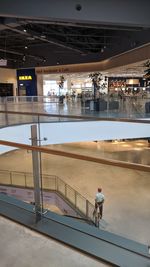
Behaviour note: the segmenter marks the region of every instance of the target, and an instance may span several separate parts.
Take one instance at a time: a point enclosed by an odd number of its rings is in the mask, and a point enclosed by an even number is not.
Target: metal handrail
[[[94,205],[91,203],[83,196],[73,188],[62,180],[62,179],[57,176],[54,175],[42,174],[43,186],[43,190],[48,190],[55,191],[60,194],[63,198],[71,204],[76,212],[82,214],[87,219],[93,221],[93,217]],[[22,186],[26,188],[32,188],[33,186],[32,182],[31,180],[29,184],[27,181],[27,176],[32,176],[33,178],[33,173],[28,172],[12,171],[4,170],[0,170],[0,176],[2,176],[2,180],[0,181],[0,185]],[[44,185],[44,180],[46,179],[49,183],[50,179],[52,181],[53,179],[52,186],[48,183],[48,186]],[[19,175],[19,182],[14,180],[16,175]],[[3,174],[4,176],[4,172],[7,176],[8,180],[4,179]],[[69,190],[71,193],[71,195],[69,195]],[[21,177],[23,180],[20,182]]]

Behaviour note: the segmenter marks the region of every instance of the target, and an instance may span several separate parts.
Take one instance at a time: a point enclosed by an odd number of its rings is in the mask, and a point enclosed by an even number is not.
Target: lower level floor
[[[103,192],[105,196],[104,211],[103,219],[100,226],[102,229],[116,233],[148,245],[150,244],[150,229],[149,225],[150,217],[150,211],[149,207],[150,199],[150,184],[149,173],[146,172],[111,166],[68,158],[42,153],[41,158],[42,174],[55,175],[59,177],[76,190],[93,204],[98,187],[102,187]],[[140,163],[149,165],[149,156],[150,150],[146,141],[140,141],[128,142],[98,142],[76,143],[61,145],[52,145],[50,148],[98,157],[108,157],[116,158],[120,160],[127,160],[131,162],[135,162],[135,158]],[[30,151],[22,150],[16,150],[0,156],[0,170],[4,170],[26,172],[32,172],[32,155]]]

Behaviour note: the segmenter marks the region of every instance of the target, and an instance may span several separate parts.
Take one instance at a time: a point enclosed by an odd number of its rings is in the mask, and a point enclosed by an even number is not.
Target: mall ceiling
[[[8,67],[18,68],[25,67],[47,66],[56,65],[80,63],[99,61],[113,56],[134,48],[146,43],[150,42],[150,28],[117,26],[107,25],[91,24],[71,23],[56,21],[42,21],[0,17],[0,59],[4,58],[8,60]]]

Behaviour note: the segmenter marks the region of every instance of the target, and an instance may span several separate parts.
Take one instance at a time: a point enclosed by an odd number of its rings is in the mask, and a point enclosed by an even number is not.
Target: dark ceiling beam
[[[128,31],[139,31],[144,28],[143,27],[123,26],[118,25],[118,26],[109,25],[97,24],[89,24],[87,23],[85,24],[77,22],[69,22],[53,21],[35,20],[26,20],[29,22],[27,23],[48,25],[61,26],[70,27],[79,28],[96,29],[108,30],[112,30],[117,31],[115,30]],[[21,19],[20,21],[22,22],[26,21]]]
[[[72,44],[73,45],[74,43],[74,46],[80,46],[80,49],[82,46],[82,50],[87,50],[88,47],[89,51],[91,50],[91,46],[93,46],[96,44],[101,45],[101,43],[102,42],[103,44],[102,45],[106,45],[106,41],[104,42],[105,38],[105,35],[102,39],[102,37],[99,37],[99,42],[93,38],[89,35],[88,37],[84,35],[84,31],[82,35],[78,34],[80,33],[79,29],[77,30],[72,30],[72,34],[68,35],[67,36],[68,28],[66,33],[64,28],[62,28],[62,32],[59,32],[58,29],[57,29],[50,27],[45,27],[42,25],[38,25],[38,28],[42,30],[42,33],[46,34],[46,36],[53,35],[60,37],[61,37],[65,38],[63,42],[64,44],[68,46]],[[103,42],[102,41],[103,38]],[[92,34],[92,31],[91,32]],[[76,38],[77,37],[79,38]]]
[[[15,28],[22,25],[26,24],[26,22],[25,21],[19,22],[18,21],[16,18],[0,18],[0,31],[3,31],[7,29],[8,28],[4,25],[6,24],[10,26],[11,28]]]
[[[82,53],[85,52],[84,49],[84,47],[82,47],[83,43],[85,46],[89,46],[87,41],[82,42],[81,43],[79,39],[77,40],[76,38],[72,37],[68,38],[68,36],[65,36],[65,33],[63,28],[61,28],[62,32],[60,33],[64,33],[63,38],[64,36],[64,40],[61,40],[61,44],[62,42],[66,47],[70,47],[71,45],[71,48],[73,44],[75,45],[73,46],[75,49],[79,49],[75,46],[77,45],[81,45],[80,52],[82,49]],[[50,28],[49,35],[47,35],[47,39],[50,35],[51,36],[51,34],[59,35],[59,31],[54,29]],[[38,25],[38,29],[41,29],[42,33],[45,29],[45,27],[43,25]],[[56,38],[57,42],[60,42],[60,40]],[[76,31],[76,35],[78,32],[79,31]],[[84,38],[84,34],[82,37]],[[52,37],[50,37],[51,40]],[[70,41],[72,42],[69,42]]]
[[[4,54],[9,53],[7,54],[11,54],[19,56],[23,56],[35,59],[39,61],[42,61],[43,63],[43,58],[39,56],[27,54],[20,52],[19,52],[12,50],[8,50],[7,48],[5,49],[0,48],[0,52],[3,52]]]
[[[118,35],[106,35],[102,34],[102,35],[97,33],[97,36],[96,34],[94,35],[93,33],[89,34],[91,33],[87,34],[80,34],[79,32],[77,33],[69,33],[71,32],[65,33],[61,33],[56,31],[55,33],[51,32],[51,28],[50,31],[43,31],[43,34],[47,35],[48,34],[52,34],[50,33],[54,34],[57,34],[59,36],[76,37],[87,37],[102,38],[120,38],[120,36]]]
[[[75,44],[75,42],[71,44],[69,44],[66,42],[66,38],[65,39],[64,41],[57,39],[57,37],[51,37],[51,33],[57,35],[59,34],[59,31],[54,29],[48,29],[50,30],[49,35],[45,36],[47,37],[43,39],[45,40],[49,40],[49,41],[54,43],[52,44],[60,44],[61,47],[73,50],[77,52],[82,53],[84,52],[82,48],[82,50],[75,47],[76,46],[72,44]],[[42,34],[40,33],[39,32],[40,29],[42,33],[43,34],[44,29],[45,31],[45,27],[42,25],[38,25],[37,27],[38,31],[36,30],[35,29],[36,34],[39,34],[37,35]],[[32,32],[32,30],[28,31],[31,32]],[[64,37],[66,37],[66,36],[64,34]],[[64,30],[62,29],[61,29],[62,31]],[[33,32],[34,34],[34,29]]]
[[[6,49],[4,49],[0,48],[0,52],[4,52],[5,53],[17,55],[21,56],[25,55],[23,53],[19,52]]]
[[[50,1],[44,0],[33,0],[27,1],[13,0],[0,0],[0,16],[5,17],[12,17],[32,19],[37,19],[50,21],[75,22],[87,24],[87,23],[94,24],[112,25],[144,27],[150,27],[149,11],[150,9],[150,0],[144,0],[141,1],[133,0],[120,1],[116,0],[81,0],[77,1],[71,0],[48,0]]]
[[[12,38],[16,37],[19,37],[19,34],[15,33],[17,34],[9,34],[5,33],[7,34],[0,35],[0,39],[6,39],[14,37]]]
[[[20,34],[24,36],[25,37],[34,37],[34,38],[43,42],[51,44],[56,45],[63,48],[72,50],[73,51],[80,53],[84,52],[80,50],[72,47],[70,46],[68,46],[63,43],[62,43],[59,41],[53,39],[53,41],[51,38],[51,40],[47,38],[43,38],[39,36],[39,33],[35,32],[30,30],[30,32],[25,32],[21,30],[15,28],[11,28],[10,26],[5,24],[5,25],[7,28],[8,29],[12,31]]]

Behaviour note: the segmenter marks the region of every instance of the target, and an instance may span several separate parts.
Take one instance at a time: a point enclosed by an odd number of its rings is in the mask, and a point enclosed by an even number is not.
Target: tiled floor
[[[0,266],[3,267],[38,267],[60,267],[58,266],[65,267],[88,267],[86,266],[93,267],[103,267],[112,266],[105,263],[99,262],[79,252],[57,242],[51,239],[29,230],[26,228],[13,222],[6,219],[0,217],[0,241],[1,239],[0,246]]]

